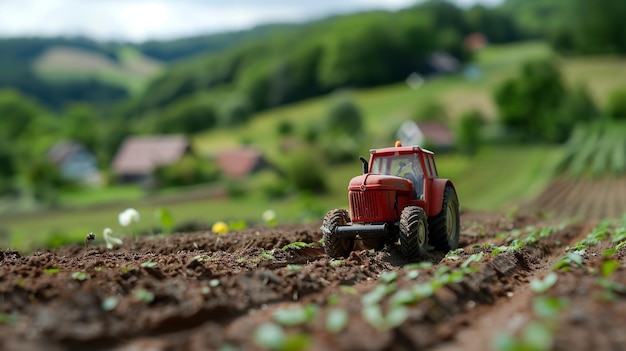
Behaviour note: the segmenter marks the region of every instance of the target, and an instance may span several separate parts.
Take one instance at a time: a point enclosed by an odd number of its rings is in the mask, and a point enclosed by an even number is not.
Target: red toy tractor
[[[458,247],[460,229],[459,202],[454,186],[450,180],[438,178],[433,153],[418,146],[402,146],[398,141],[395,147],[370,150],[370,160],[360,157],[363,164],[363,175],[354,177],[349,184],[349,213],[344,209],[331,210],[324,218],[322,226],[325,252],[333,258],[347,257],[354,247],[357,240],[364,249],[380,249],[386,244],[399,243],[402,256],[412,261],[423,257],[429,244],[438,250],[447,251]]]

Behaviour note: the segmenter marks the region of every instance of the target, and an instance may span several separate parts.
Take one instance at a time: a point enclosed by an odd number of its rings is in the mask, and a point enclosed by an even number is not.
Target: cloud
[[[376,8],[393,10],[409,6],[416,0],[324,0],[308,1],[274,0],[131,0],[3,0],[0,3],[0,36],[22,36],[26,35],[39,36],[80,35],[102,40],[119,40],[142,41],[150,39],[166,39],[215,32],[249,28],[255,25],[274,22],[298,22],[329,15]],[[456,0],[463,2],[475,2],[481,0]]]

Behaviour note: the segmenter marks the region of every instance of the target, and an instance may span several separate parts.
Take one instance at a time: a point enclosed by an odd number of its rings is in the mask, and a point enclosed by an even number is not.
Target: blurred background
[[[508,216],[525,209],[547,217],[612,218],[626,212],[626,24],[626,5],[620,0],[370,1],[366,0],[299,2],[276,0],[270,1],[60,0],[5,0],[0,3],[0,247],[27,250],[81,242],[87,233],[110,227],[122,237],[131,233],[118,223],[118,213],[131,206],[142,214],[136,230],[145,235],[210,228],[215,221],[225,221],[233,231],[247,226],[318,221],[330,208],[347,207],[347,181],[362,171],[358,156],[367,156],[371,148],[392,146],[396,139],[435,150],[440,176],[454,180],[463,210],[499,211]]]

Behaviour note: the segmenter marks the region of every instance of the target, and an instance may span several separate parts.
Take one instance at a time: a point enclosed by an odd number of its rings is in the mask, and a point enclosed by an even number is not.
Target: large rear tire
[[[445,186],[442,208],[438,215],[431,217],[429,224],[430,237],[429,238],[429,244],[437,250],[446,252],[458,248],[459,242],[460,228],[459,202],[456,192],[450,185]]]
[[[344,209],[336,209],[328,212],[325,216],[321,227],[323,234],[323,246],[325,251],[330,257],[337,258],[343,258],[348,256],[353,249],[354,245],[354,239],[340,237],[336,232],[336,228],[339,226],[345,226],[351,221],[348,212]]]
[[[400,251],[403,257],[410,261],[414,261],[424,256],[426,252],[428,237],[428,233],[427,216],[422,208],[414,206],[408,206],[402,211],[400,221]]]

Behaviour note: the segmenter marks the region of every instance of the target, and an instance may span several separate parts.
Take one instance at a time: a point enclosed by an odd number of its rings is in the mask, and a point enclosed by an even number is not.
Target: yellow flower
[[[213,232],[219,235],[222,235],[227,233],[229,229],[227,224],[225,222],[219,221],[215,223],[214,223],[212,227],[212,232]]]

